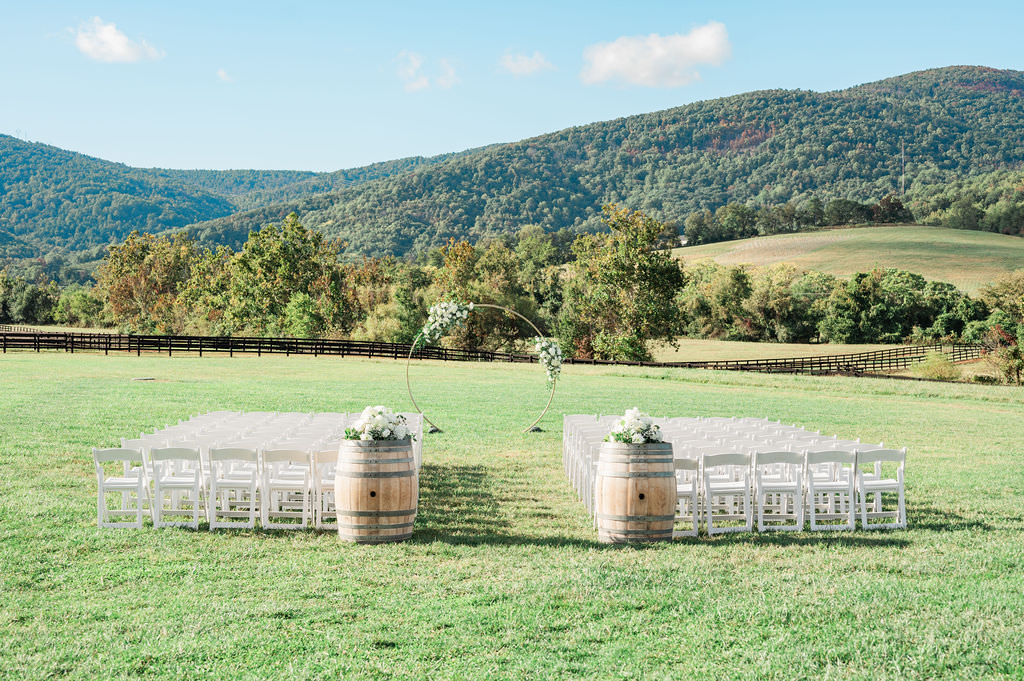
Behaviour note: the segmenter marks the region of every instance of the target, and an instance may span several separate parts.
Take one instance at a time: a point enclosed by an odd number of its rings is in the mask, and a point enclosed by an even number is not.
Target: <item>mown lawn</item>
[[[673,254],[690,264],[707,258],[728,265],[745,264],[758,266],[786,262],[803,269],[818,270],[842,276],[877,268],[896,268],[917,273],[928,279],[949,282],[972,294],[1008,271],[1024,268],[1024,239],[1010,235],[918,225],[898,225],[833,229],[815,232],[775,235],[676,249]]]
[[[896,347],[891,344],[783,343],[733,341],[710,339],[679,338],[676,347],[666,344],[658,344],[653,351],[655,361],[664,362],[674,362],[728,360],[766,359],[815,356],[870,352]]]
[[[394,546],[343,546],[331,534],[248,531],[100,530],[95,527],[95,488],[89,449],[208,408],[354,411],[372,402],[407,409],[402,362],[299,358],[183,358],[0,354],[0,678],[320,679],[327,678],[532,678],[951,679],[1024,677],[1024,392],[1014,388],[890,381],[568,366],[543,434],[519,434],[546,398],[541,368],[532,365],[422,364],[413,369],[418,400],[446,431],[425,440],[420,516],[413,541]],[[890,533],[747,535],[691,540],[644,548],[603,547],[561,471],[561,413],[618,411],[636,404],[655,414],[739,414],[775,417],[840,434],[908,446],[908,530]]]

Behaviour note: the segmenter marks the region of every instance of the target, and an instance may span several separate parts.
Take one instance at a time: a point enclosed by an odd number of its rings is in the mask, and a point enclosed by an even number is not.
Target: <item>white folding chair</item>
[[[209,488],[207,503],[210,529],[231,528],[254,528],[257,515],[259,478],[258,473],[258,454],[256,449],[211,447],[209,451],[210,469]],[[244,517],[247,521],[231,520]]]
[[[98,526],[108,528],[142,528],[144,505],[148,497],[148,480],[145,472],[143,455],[140,450],[125,448],[99,449],[93,448],[93,455],[98,488],[97,507]],[[103,463],[120,463],[120,474],[108,477],[105,472]],[[108,493],[115,493],[119,499],[119,505],[115,508],[109,508],[107,498]],[[128,517],[135,515],[135,521],[112,521],[111,516]]]
[[[796,452],[776,451],[757,451],[754,455],[755,488],[756,494],[758,531],[774,530],[789,531],[799,531],[803,529],[804,520],[802,490],[803,492],[803,479],[804,455]],[[773,501],[769,504],[769,495],[773,496]],[[765,521],[772,521],[776,524],[768,525]]]
[[[267,529],[302,529],[309,523],[311,512],[311,457],[308,451],[285,449],[262,451],[260,498],[261,502],[261,525]],[[275,519],[292,519],[300,522],[275,522]]]
[[[319,530],[338,530],[335,502],[334,487],[338,453],[337,447],[326,450],[314,451],[313,456],[312,484],[313,492],[313,519],[314,527]]]
[[[699,493],[699,460],[694,458],[677,458],[674,461],[676,484],[677,509],[675,520],[684,524],[688,529],[674,531],[672,536],[677,537],[690,536],[694,537],[698,536],[700,516]]]
[[[804,468],[807,494],[807,507],[811,531],[846,530],[855,530],[855,480],[854,471],[856,456],[854,452],[840,450],[806,451]],[[819,523],[819,519],[824,520],[843,520],[841,523]]]
[[[906,527],[904,475],[906,448],[899,450],[885,449],[856,453],[856,465],[857,491],[859,498],[861,513],[861,525],[863,529],[902,529]],[[888,492],[897,494],[897,508],[893,510],[883,510],[882,505],[883,494]],[[891,478],[881,477],[881,466],[886,463],[896,463],[895,477]],[[869,497],[875,495],[873,511],[868,511]],[[869,522],[869,519],[885,519],[894,519],[889,522]],[[867,474],[861,469],[866,465],[871,465],[872,472]]]
[[[203,484],[199,450],[192,448],[169,447],[151,449],[150,454],[154,471],[153,485],[154,489],[153,511],[154,527],[180,526],[198,529],[202,504],[202,492]],[[192,520],[183,522],[170,522],[162,520],[164,516],[186,516],[192,515]],[[169,505],[165,507],[164,492],[169,494]]]
[[[748,531],[752,531],[752,515],[750,481],[750,471],[751,455],[746,452],[725,452],[703,456],[704,503],[707,529],[709,536],[722,533]],[[713,525],[716,520],[722,522],[741,522],[741,525],[717,526]]]

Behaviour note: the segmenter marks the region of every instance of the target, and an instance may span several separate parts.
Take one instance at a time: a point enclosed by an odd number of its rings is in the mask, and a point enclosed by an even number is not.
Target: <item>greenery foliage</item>
[[[15,250],[21,274],[36,276],[43,257],[46,277],[78,282],[103,254],[94,250],[124,239],[133,229],[154,232],[185,227],[205,245],[241,248],[250,232],[297,212],[304,225],[347,243],[349,258],[425,253],[452,240],[477,242],[489,236],[509,235],[532,223],[548,231],[603,231],[601,206],[612,203],[643,212],[665,224],[674,235],[693,214],[718,216],[716,223],[727,234],[775,233],[813,225],[899,221],[907,215],[881,200],[899,188],[900,142],[907,143],[907,207],[918,217],[940,224],[1021,233],[1020,175],[1024,151],[1017,141],[1024,110],[1024,73],[979,67],[951,67],[917,72],[835,92],[769,90],[702,102],[657,112],[575,127],[530,139],[426,159],[402,159],[334,173],[279,171],[187,171],[133,168],[3,136],[0,142],[0,225],[20,243],[0,247]]]
[[[691,213],[736,204],[753,207],[791,204],[773,219],[783,226],[810,220],[819,225],[831,203],[831,218],[843,223],[874,220],[855,205],[833,200],[875,201],[899,189],[901,140],[907,144],[908,195],[919,187],[946,185],[957,178],[1021,166],[1024,152],[1016,142],[1024,109],[1024,73],[977,67],[953,67],[918,72],[836,92],[762,91],[702,102],[663,111],[577,127],[510,144],[493,146],[330,194],[304,199],[289,205],[306,225],[347,241],[352,252],[376,255],[423,252],[453,239],[475,242],[486,236],[514,232],[523,224],[537,224],[548,230],[598,231],[603,229],[600,207],[611,202],[640,211],[678,229]],[[189,228],[209,243],[233,243],[272,216],[256,212],[238,214]],[[802,206],[810,215],[788,216]]]

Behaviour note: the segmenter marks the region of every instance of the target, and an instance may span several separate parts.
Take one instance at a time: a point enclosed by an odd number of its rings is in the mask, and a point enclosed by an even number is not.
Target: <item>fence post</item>
[[[228,340],[229,352],[229,357],[233,357],[233,337],[228,336]]]

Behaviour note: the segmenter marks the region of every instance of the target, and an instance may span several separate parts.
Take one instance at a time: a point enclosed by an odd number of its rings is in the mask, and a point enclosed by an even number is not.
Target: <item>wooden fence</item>
[[[400,359],[409,356],[409,344],[345,340],[286,338],[186,336],[141,335],[9,331],[0,326],[0,346],[5,354],[9,350],[122,353],[166,353],[169,357],[176,353],[192,353],[196,354],[225,353],[232,357],[235,353],[301,355]],[[941,352],[956,362],[979,358],[983,351],[980,346],[960,344],[933,344],[904,346],[868,352],[788,358],[683,362],[639,362],[575,359],[565,359],[566,364],[609,365],[692,368],[760,372],[820,374],[853,373],[876,373],[904,369],[922,360],[930,352]],[[536,355],[425,346],[414,353],[413,358],[445,361],[536,362]]]

